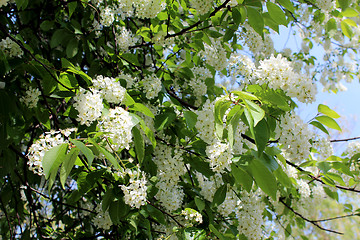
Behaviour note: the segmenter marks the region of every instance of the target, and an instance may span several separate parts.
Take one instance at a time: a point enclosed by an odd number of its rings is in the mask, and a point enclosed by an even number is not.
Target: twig
[[[284,200],[280,198],[279,201],[290,210],[296,215],[298,216],[307,222],[311,223],[312,224],[318,228],[325,231],[337,234],[343,235],[343,233],[333,230],[329,229],[327,229],[319,225],[316,220],[311,220],[305,217],[299,213],[297,212],[291,207],[283,201]]]

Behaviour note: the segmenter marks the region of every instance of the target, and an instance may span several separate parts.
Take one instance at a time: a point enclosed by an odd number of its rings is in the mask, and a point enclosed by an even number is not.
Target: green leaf
[[[152,217],[161,224],[166,225],[165,217],[163,213],[161,211],[154,207],[149,204],[146,205],[147,210]]]
[[[217,230],[213,224],[209,224],[209,228],[216,236],[217,237],[221,240],[226,240],[226,239],[222,233]]]
[[[144,158],[145,150],[145,146],[143,138],[138,128],[137,127],[133,127],[132,129],[132,133],[134,137],[135,150],[136,152],[137,158],[141,166],[141,164]]]
[[[176,118],[176,114],[172,111],[167,111],[167,112],[160,114],[156,116],[154,122],[154,126],[157,131],[160,131],[170,125]]]
[[[112,187],[109,187],[104,195],[102,200],[101,205],[103,212],[106,212],[110,205],[110,204],[114,198],[114,192]]]
[[[69,175],[74,165],[80,151],[79,149],[73,148],[72,148],[68,154],[66,156],[61,166],[60,175],[60,181],[62,185],[63,189],[65,189],[65,185],[67,178]]]
[[[327,130],[324,126],[324,125],[317,121],[313,121],[311,122],[310,123],[310,124],[316,127],[325,133],[330,136],[329,132]]]
[[[129,110],[137,111],[138,112],[142,112],[143,114],[152,118],[154,118],[154,116],[152,112],[144,105],[143,104],[134,102],[133,104],[125,104],[129,106]],[[128,103],[132,101],[127,100],[126,102]]]
[[[45,154],[42,161],[42,165],[44,172],[46,178],[48,179],[50,175],[50,173],[55,172],[55,176],[60,165],[64,160],[66,156],[66,152],[68,147],[68,143],[64,143],[62,144],[54,147],[48,150]]]
[[[358,13],[355,9],[351,8],[346,8],[345,10],[340,13],[345,17],[357,17],[359,15],[359,11]]]
[[[77,2],[73,1],[75,2],[69,2],[67,5],[69,9],[69,17],[70,19],[75,10],[77,6]]]
[[[350,25],[346,22],[343,20],[341,23],[341,27],[343,34],[349,38],[352,38],[354,34],[352,29]]]
[[[228,139],[230,146],[230,148],[232,148],[234,143],[234,138],[236,134],[236,130],[239,124],[241,115],[242,115],[243,109],[239,106],[241,108],[237,111],[236,111],[234,115],[232,115],[228,126]],[[236,108],[237,105],[232,109]]]
[[[250,161],[249,167],[257,185],[268,195],[276,201],[277,183],[276,179],[266,166],[262,164],[259,160],[253,159],[254,160]]]
[[[227,189],[227,184],[224,184],[218,188],[214,195],[213,201],[212,204],[214,206],[218,206],[222,203],[223,203],[226,197]]]
[[[285,14],[281,8],[275,4],[271,2],[267,2],[266,4],[267,8],[268,11],[270,16],[273,20],[279,24],[281,24],[285,26],[287,26],[287,22]]]
[[[71,58],[75,56],[78,52],[78,40],[76,38],[72,38],[68,43],[66,49],[66,53],[68,58]]]
[[[324,125],[328,127],[336,130],[341,131],[341,129],[337,122],[332,118],[327,116],[317,116],[319,117],[314,118]]]
[[[197,114],[192,111],[183,111],[183,114],[187,125],[189,129],[191,129],[195,127],[197,120]]]
[[[54,25],[54,21],[44,20],[46,21],[44,21],[40,24],[40,28],[44,31],[49,31]]]
[[[337,1],[339,4],[342,10],[343,10],[347,9],[350,5],[352,1],[350,0],[337,0]]]
[[[138,60],[138,56],[135,54],[129,53],[125,53],[121,55],[121,58],[125,60],[127,62],[132,64],[136,66],[140,66],[140,64]]]
[[[331,109],[327,106],[322,104],[319,104],[318,107],[318,112],[328,116],[332,118],[340,118],[340,115],[335,112],[335,111]]]
[[[264,36],[263,32],[264,26],[264,21],[262,16],[259,11],[252,7],[247,7],[248,20],[251,27],[263,38]]]
[[[326,32],[329,33],[332,31],[334,32],[337,31],[337,24],[335,19],[334,18],[330,18],[328,22],[326,24]]]
[[[258,123],[254,128],[255,136],[255,142],[259,153],[261,156],[261,154],[264,150],[267,144],[270,137],[270,132],[268,126],[268,125],[265,119],[260,120]]]
[[[88,161],[88,166],[90,167],[92,164],[94,157],[94,155],[92,151],[83,143],[77,140],[71,139],[70,138],[70,142],[71,142],[84,154]]]
[[[119,200],[111,202],[109,208],[109,214],[113,224],[120,224],[124,217],[129,213],[130,207],[124,203],[125,202],[121,199],[119,199]]]
[[[244,99],[246,108],[249,110],[249,111],[254,121],[254,125],[252,126],[255,126],[264,118],[265,114],[264,110],[255,103],[246,99],[245,100]]]
[[[233,19],[236,24],[240,24],[242,19],[241,20],[241,15],[240,11],[236,8],[232,8],[232,15]]]
[[[202,199],[197,196],[196,196],[194,200],[197,207],[199,211],[200,212],[205,209],[205,203]]]
[[[276,0],[277,2],[291,12],[294,13],[295,9],[293,3],[289,0]]]
[[[118,162],[118,161],[112,154],[102,147],[97,143],[91,139],[89,139],[89,143],[90,142],[103,154],[104,154],[106,159],[110,161],[115,168],[115,169],[120,170],[121,168]]]
[[[242,91],[233,91],[230,93],[234,94],[238,96],[237,100],[240,99],[245,100],[243,99],[254,100],[259,100],[258,97],[257,97],[254,95],[250,93]]]
[[[231,172],[235,179],[236,183],[242,186],[249,194],[252,188],[253,180],[251,176],[244,170],[240,167],[234,164],[232,164],[231,167]]]
[[[57,29],[52,36],[50,42],[50,47],[53,48],[57,47],[58,46],[68,37],[69,33],[64,29]]]
[[[288,176],[283,170],[281,167],[278,167],[274,172],[274,174],[278,180],[284,187],[291,188],[292,186],[292,182],[290,178]]]

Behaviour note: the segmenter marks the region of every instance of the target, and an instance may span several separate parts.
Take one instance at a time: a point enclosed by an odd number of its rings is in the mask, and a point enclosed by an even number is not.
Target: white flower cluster
[[[181,215],[184,215],[186,220],[188,221],[187,226],[193,226],[193,224],[201,224],[203,222],[202,215],[200,213],[193,209],[189,208],[184,208],[186,209],[181,211]]]
[[[256,69],[255,65],[251,59],[247,56],[242,54],[234,53],[230,57],[229,61],[229,65],[228,70],[230,74],[231,80],[231,84],[234,85],[238,83],[240,83],[240,89],[244,88],[244,85],[250,83],[250,79],[253,77],[255,69]]]
[[[186,169],[183,162],[182,153],[180,150],[175,149],[173,154],[172,152],[172,148],[166,145],[158,143],[154,151],[154,155],[153,162],[157,165],[158,169],[157,177],[159,178],[159,182],[155,185],[159,190],[156,195],[160,202],[163,207],[167,210],[171,212],[176,210],[181,207],[183,199],[184,194],[182,188],[178,184],[180,176],[186,173]]]
[[[131,76],[130,74],[120,73],[117,78],[120,79],[124,79],[126,82],[126,88],[131,88],[134,84],[136,80],[136,77]]]
[[[191,0],[191,6],[196,10],[199,15],[201,15],[205,14],[209,12],[213,5],[213,1],[209,0]]]
[[[75,109],[79,112],[77,119],[82,124],[86,124],[84,125],[90,126],[92,122],[96,121],[101,115],[103,108],[103,106],[101,94],[99,91],[94,89],[90,90],[86,90],[80,87],[80,91],[75,95],[74,100],[75,101],[73,105]]]
[[[332,155],[333,155],[333,148],[329,139],[325,138],[320,138],[314,142],[313,143],[313,147],[317,150],[318,154],[318,157],[324,160],[325,160]]]
[[[134,36],[131,31],[127,30],[125,27],[121,27],[115,34],[116,43],[121,50],[126,51],[128,50],[130,46],[134,46],[138,40],[138,37]]]
[[[212,142],[215,137],[215,133],[214,120],[215,122],[214,115],[214,103],[207,99],[203,106],[201,110],[197,110],[196,112],[198,116],[197,121],[195,126],[198,131],[198,134],[201,139],[205,142],[209,144]]]
[[[248,149],[244,148],[244,144],[246,141],[242,136],[241,134],[245,134],[245,133],[248,128],[248,127],[244,122],[240,121],[238,127],[237,125],[236,133],[234,137],[234,142],[232,150],[233,154],[238,155],[245,153],[247,150]]]
[[[109,6],[106,7],[100,10],[100,18],[101,16],[100,22],[103,26],[108,27],[114,22],[115,18],[113,9]]]
[[[206,79],[208,78],[212,78],[211,72],[206,68],[202,67],[194,67],[192,70],[192,71],[194,75],[194,79],[191,79],[189,83],[190,86],[193,90],[193,94],[197,99],[198,101],[196,102],[201,102],[201,97],[207,94],[207,86],[205,82]]]
[[[264,37],[264,41],[262,38],[246,21],[243,25],[243,28],[247,30],[245,31],[240,31],[239,37],[249,49],[256,59],[267,57],[274,53],[274,45],[272,40],[270,36],[266,35]]]
[[[145,76],[143,80],[143,83],[144,89],[146,93],[146,98],[151,99],[152,99],[158,96],[159,92],[161,91],[162,85],[161,80],[157,77],[155,73],[153,73],[153,74]]]
[[[350,142],[347,147],[345,151],[344,150],[344,155],[349,156],[347,157],[351,158],[355,155],[360,153],[360,142],[358,141],[354,142]]]
[[[20,101],[24,103],[30,108],[35,108],[39,99],[39,97],[41,94],[40,90],[36,88],[28,87],[30,88],[26,91],[25,96],[24,95],[21,99],[20,97]]]
[[[336,9],[336,1],[332,0],[316,0],[315,2],[316,6],[320,8],[322,10],[326,12],[330,12]]]
[[[8,37],[6,39],[2,39],[0,43],[0,50],[1,50],[7,55],[11,57],[19,57],[23,55],[23,52],[18,44],[17,44],[12,40]]]
[[[117,151],[124,148],[129,149],[132,141],[132,133],[131,131],[134,126],[131,115],[125,110],[121,107],[117,107],[113,109],[110,109],[108,114],[102,118],[104,119],[98,123],[99,130],[102,132],[105,132],[105,136],[107,136],[112,144],[111,147],[107,145],[107,149]]]
[[[34,172],[34,173],[39,175],[43,175],[42,161],[44,156],[47,151],[54,147],[64,143],[68,143],[68,140],[64,139],[64,136],[69,137],[70,133],[76,130],[75,128],[70,128],[72,129],[68,129],[59,131],[55,131],[53,130],[44,134],[40,135],[39,139],[34,142],[29,149],[29,151],[27,155],[28,157],[28,162],[29,170]]]
[[[138,1],[133,1],[136,12],[137,17],[142,18],[153,18],[157,16],[159,12],[160,12],[165,9],[166,5],[166,3],[162,0],[136,0]]]
[[[251,192],[250,194],[244,191],[241,194],[241,200],[240,204],[236,213],[237,219],[239,223],[238,228],[239,234],[243,234],[250,240],[254,240],[261,239],[262,235],[262,227],[265,223],[264,219],[262,218],[262,214],[265,208],[265,203],[261,199],[258,192]]]
[[[239,198],[238,200],[238,198],[234,192],[232,188],[233,187],[228,187],[228,188],[224,202],[218,206],[218,210],[221,215],[225,217],[227,217],[234,212],[238,205]]]
[[[302,74],[294,72],[291,63],[287,59],[283,57],[280,54],[276,57],[272,56],[268,59],[260,61],[260,65],[256,72],[257,79],[256,83],[261,84],[267,84],[270,88],[275,89],[282,89],[288,96],[297,98],[300,102],[309,103],[313,102],[315,100],[316,90],[316,86],[309,77],[308,78]]]
[[[310,197],[311,193],[311,191],[308,183],[302,179],[298,180],[297,181],[298,187],[298,191],[301,196],[301,197],[306,198]]]
[[[101,95],[104,99],[110,103],[113,103],[118,104],[122,102],[126,93],[126,89],[122,87],[118,81],[114,78],[99,76],[92,80],[94,88],[99,91]]]
[[[112,222],[109,214],[107,211],[105,212],[104,213],[100,204],[98,204],[95,210],[97,214],[96,215],[92,220],[93,220],[93,224],[98,228],[100,228],[105,230],[109,230],[112,225]]]
[[[296,161],[300,161],[307,158],[309,156],[311,144],[309,143],[309,139],[311,139],[313,135],[306,125],[299,116],[294,114],[290,115],[290,113],[286,113],[285,115],[280,117],[280,124],[276,126],[275,132],[279,139],[279,143],[283,145],[284,149],[288,155],[289,158]]]
[[[147,185],[146,187],[147,182],[146,178],[145,173],[139,170],[134,170],[126,169],[126,174],[128,174],[130,178],[128,186],[121,185],[121,188],[124,194],[124,202],[134,208],[140,208],[141,206],[146,204],[147,190]],[[142,175],[142,177],[139,176]]]
[[[196,172],[196,176],[199,183],[200,188],[201,188],[200,194],[207,200],[211,202],[213,201],[213,198],[216,191],[223,183],[223,181],[221,175],[222,174],[217,173],[209,178],[205,177],[205,176],[198,172]]]
[[[207,160],[210,162],[210,166],[213,171],[216,172],[220,173],[224,172],[224,169],[228,168],[232,161],[231,160],[233,156],[232,155],[229,146],[229,144],[222,143],[219,141],[214,141],[214,142],[206,147],[206,153],[209,159]]]
[[[204,55],[206,59],[206,63],[214,67],[216,71],[220,71],[227,67],[228,62],[227,61],[226,51],[219,40],[213,40],[212,47],[207,44],[205,44],[205,50],[203,51],[203,55]]]

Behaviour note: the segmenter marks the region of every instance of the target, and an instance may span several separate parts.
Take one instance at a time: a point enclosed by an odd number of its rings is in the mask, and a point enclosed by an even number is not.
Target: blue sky
[[[319,104],[325,104],[340,114],[342,116],[338,120],[340,126],[345,130],[340,134],[335,131],[331,132],[335,134],[330,139],[336,139],[360,136],[360,84],[358,79],[356,79],[351,83],[342,82],[344,86],[346,86],[348,90],[344,92],[333,93],[323,92],[321,84],[318,84],[318,92],[315,103],[309,104],[299,104],[298,114],[306,121],[307,121],[314,117],[317,112],[317,108]],[[273,35],[275,49],[280,50],[286,47],[296,50],[301,47],[301,38],[288,33],[290,30],[284,27],[280,31],[280,35]],[[334,147],[338,150],[346,148],[347,143],[337,143]],[[317,48],[311,53],[322,56],[322,52]],[[322,60],[322,57],[317,58]]]

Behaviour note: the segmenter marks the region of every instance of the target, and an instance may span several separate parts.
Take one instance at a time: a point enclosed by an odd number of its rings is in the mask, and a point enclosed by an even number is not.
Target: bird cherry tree
[[[333,237],[344,234],[330,224],[335,219],[347,219],[360,213],[355,205],[346,205],[348,212],[325,219],[319,208],[326,198],[338,201],[342,192],[358,193],[360,144],[353,139],[332,139],[328,129],[342,131],[336,120],[341,116],[324,104],[318,105],[318,114],[308,123],[296,115],[297,103],[314,103],[319,82],[327,92],[343,90],[342,82],[357,79],[360,35],[359,2],[355,0],[214,0],[90,0],[0,0],[0,110],[0,183],[0,236],[4,239],[262,239],[307,238],[306,233],[314,230]],[[300,36],[302,46],[298,50],[284,49],[280,52],[275,51],[271,36],[279,33],[281,26]],[[342,155],[333,153],[332,145],[340,141],[349,141],[349,146]],[[324,50],[323,60],[311,52],[314,46]]]

